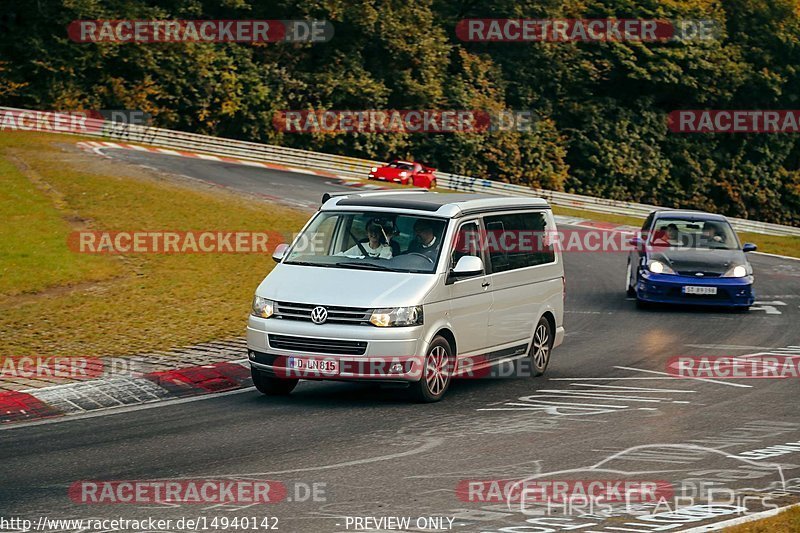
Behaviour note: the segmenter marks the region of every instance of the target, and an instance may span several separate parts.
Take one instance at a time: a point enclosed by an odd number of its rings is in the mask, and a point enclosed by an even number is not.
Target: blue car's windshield
[[[658,218],[655,222],[649,237],[649,242],[652,246],[663,247],[670,247],[732,250],[740,247],[738,240],[735,233],[728,222],[724,220],[704,220],[673,218]]]

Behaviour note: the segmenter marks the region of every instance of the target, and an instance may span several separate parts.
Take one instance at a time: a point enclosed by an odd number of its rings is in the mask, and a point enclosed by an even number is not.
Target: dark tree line
[[[35,0],[3,3],[0,37],[0,101],[7,105],[45,109],[140,109],[152,114],[157,126],[370,158],[411,157],[431,163],[444,170],[534,186],[666,206],[717,210],[735,216],[792,224],[800,223],[799,134],[675,134],[667,129],[666,114],[677,109],[800,109],[800,3],[792,0],[494,0],[490,2],[435,0],[284,0],[269,2],[250,0]],[[326,19],[335,25],[335,38],[325,44],[236,43],[78,44],[68,39],[66,28],[75,19],[173,19]],[[538,118],[532,131],[465,134],[291,134],[278,132],[271,123],[275,112],[289,109],[432,109],[533,110]],[[721,30],[717,39],[691,42],[525,43],[469,43],[458,40],[454,29],[461,18],[576,18],[713,19]]]

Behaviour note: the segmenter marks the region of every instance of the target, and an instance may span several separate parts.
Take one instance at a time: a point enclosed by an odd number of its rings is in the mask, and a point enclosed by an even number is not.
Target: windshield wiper
[[[359,268],[373,270],[381,270],[397,272],[404,272],[404,270],[396,269],[391,268],[383,265],[371,263],[366,263],[351,261],[336,262],[336,266]]]
[[[295,265],[306,266],[326,266],[318,263],[316,263],[304,261],[287,261],[283,264]]]

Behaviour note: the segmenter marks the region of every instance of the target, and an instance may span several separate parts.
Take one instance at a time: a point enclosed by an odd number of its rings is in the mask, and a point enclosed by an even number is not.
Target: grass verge
[[[3,157],[0,161],[0,218],[4,221],[0,228],[0,295],[12,295],[34,292],[53,286],[107,279],[115,274],[115,267],[106,258],[72,254],[64,245],[71,228],[66,218],[67,213],[59,211],[54,204],[64,207],[57,197],[51,197],[44,188],[39,188],[25,176],[16,165]]]
[[[0,254],[0,270],[3,274],[0,289],[0,355],[67,355],[100,356],[150,352],[187,344],[243,334],[253,290],[274,265],[271,257],[260,253],[91,255],[74,253],[67,247],[67,235],[78,228],[105,231],[207,230],[294,233],[307,219],[307,214],[196,183],[173,182],[117,162],[59,148],[74,144],[76,139],[43,134],[17,133],[0,137],[0,169],[6,190],[0,202],[0,219],[11,222],[3,224]]]
[[[795,533],[800,531],[800,507],[794,507],[790,509],[782,512],[775,516],[752,522],[730,527],[723,530],[726,533]]]

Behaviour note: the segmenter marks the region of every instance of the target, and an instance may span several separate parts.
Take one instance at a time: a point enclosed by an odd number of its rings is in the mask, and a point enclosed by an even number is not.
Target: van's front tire
[[[531,376],[536,377],[544,374],[550,360],[554,339],[554,335],[549,320],[543,316],[538,323],[535,329],[529,353],[531,369]]]
[[[442,399],[449,387],[454,369],[455,361],[450,345],[443,337],[437,336],[432,341],[422,363],[423,367],[420,380],[411,384],[410,391],[412,397],[416,402],[427,403],[437,402]]]
[[[298,384],[299,379],[282,379],[269,376],[261,371],[251,367],[251,372],[253,383],[257,390],[263,394],[271,396],[282,396],[289,395]]]

